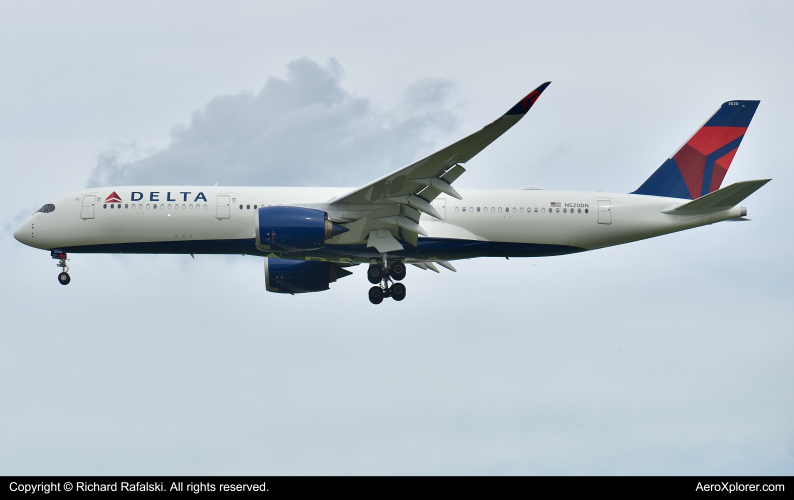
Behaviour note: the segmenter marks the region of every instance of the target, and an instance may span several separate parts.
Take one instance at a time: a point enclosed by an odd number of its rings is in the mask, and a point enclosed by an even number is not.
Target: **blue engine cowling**
[[[259,208],[256,213],[255,230],[257,248],[264,250],[298,251],[313,250],[324,246],[325,241],[349,230],[329,220],[326,212],[320,210],[290,206],[270,206]]]
[[[289,260],[265,257],[265,279],[267,291],[278,293],[288,293],[292,294],[323,291],[329,289],[329,284],[352,273],[337,264],[326,262]]]

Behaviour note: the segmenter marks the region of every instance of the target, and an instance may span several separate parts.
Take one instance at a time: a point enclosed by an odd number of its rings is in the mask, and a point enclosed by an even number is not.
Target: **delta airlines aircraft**
[[[267,291],[289,294],[324,291],[336,280],[351,274],[348,267],[368,263],[369,300],[378,305],[387,296],[401,302],[406,296],[406,264],[438,272],[437,266],[456,271],[450,261],[480,257],[535,257],[563,255],[617,245],[727,220],[745,220],[746,208],[737,205],[771,179],[738,182],[724,188],[720,187],[760,101],[728,101],[633,193],[555,191],[534,187],[512,190],[456,190],[452,185],[465,171],[463,165],[518,122],[551,82],[547,82],[535,89],[500,118],[471,135],[427,157],[357,189],[331,188],[142,186],[93,188],[66,194],[47,203],[16,230],[13,236],[24,244],[49,251],[61,269],[58,279],[63,286],[71,282],[66,261],[69,253],[243,254],[263,257]]]

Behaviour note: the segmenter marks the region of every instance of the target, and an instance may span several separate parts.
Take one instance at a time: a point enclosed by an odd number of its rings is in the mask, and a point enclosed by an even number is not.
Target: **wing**
[[[442,192],[461,200],[460,194],[450,185],[466,170],[460,165],[471,159],[514,125],[528,112],[540,95],[551,82],[546,82],[531,92],[502,116],[479,131],[418,161],[353,191],[329,201],[329,209],[350,214],[357,212],[361,217],[346,226],[350,231],[340,237],[338,243],[352,243],[368,239],[371,232],[376,229],[389,229],[395,239],[383,237],[383,231],[379,240],[390,240],[379,245],[387,251],[394,251],[404,248],[396,239],[401,239],[415,246],[419,234],[425,234],[418,223],[421,211],[439,219],[440,216],[430,203]]]

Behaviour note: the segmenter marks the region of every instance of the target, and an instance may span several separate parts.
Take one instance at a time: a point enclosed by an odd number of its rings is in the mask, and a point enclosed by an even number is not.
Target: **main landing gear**
[[[383,265],[375,264],[370,265],[367,273],[369,281],[377,286],[370,287],[368,295],[371,303],[376,304],[380,304],[385,297],[391,297],[397,301],[402,301],[406,295],[406,287],[401,283],[394,281],[400,281],[406,277],[406,268],[404,263],[399,261],[394,261],[389,265],[385,254],[383,254]]]
[[[61,253],[57,254],[54,254],[52,258],[59,259],[59,262],[55,265],[61,268],[62,272],[58,274],[58,280],[60,284],[64,285],[68,285],[71,281],[70,276],[68,273],[69,268],[66,263],[67,259],[65,253]]]

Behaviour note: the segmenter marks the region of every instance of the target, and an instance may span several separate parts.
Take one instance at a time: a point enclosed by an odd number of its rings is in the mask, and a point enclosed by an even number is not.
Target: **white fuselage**
[[[263,254],[248,244],[255,236],[255,206],[292,205],[324,210],[332,217],[353,219],[358,215],[355,207],[330,206],[326,202],[351,190],[344,188],[230,187],[180,187],[138,186],[88,189],[68,194],[51,201],[54,211],[35,213],[14,232],[16,239],[30,246],[42,249],[67,249],[72,252],[191,253],[240,253]],[[420,243],[432,239],[561,246],[583,251],[625,243],[742,216],[741,207],[709,214],[682,216],[662,213],[689,200],[642,195],[533,189],[523,190],[495,190],[459,189],[463,201],[442,194],[432,204],[442,217],[441,221],[423,213],[419,223],[429,235],[419,239]],[[345,257],[342,252],[339,260],[364,262],[370,259],[361,256]],[[279,255],[288,258],[310,258],[311,251],[298,255]],[[111,193],[116,193],[121,201],[105,203]],[[230,207],[223,206],[220,200],[230,200]],[[94,206],[88,206],[92,196],[96,196]],[[434,255],[418,255],[419,258],[430,258]],[[455,255],[447,254],[445,258],[454,259]],[[367,245],[363,240],[354,244]]]

